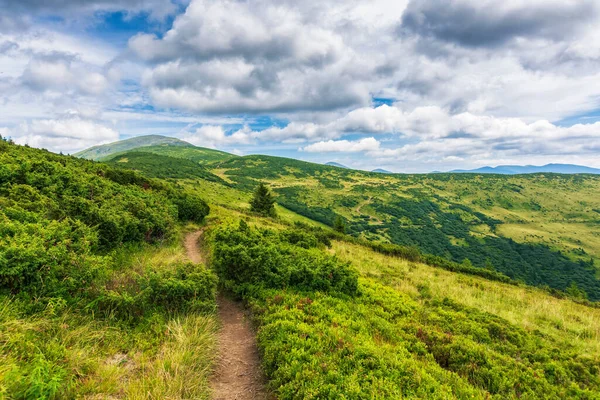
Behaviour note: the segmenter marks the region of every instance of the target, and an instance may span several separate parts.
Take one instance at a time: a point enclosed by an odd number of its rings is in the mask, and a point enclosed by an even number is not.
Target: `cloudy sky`
[[[181,138],[197,145],[243,154],[259,153],[292,157],[317,162],[335,161],[360,169],[384,168],[396,172],[422,172],[503,164],[577,163],[600,168],[600,0],[352,0],[320,1],[220,0],[0,0],[0,135],[34,146],[70,154],[93,145],[145,134],[160,134]]]

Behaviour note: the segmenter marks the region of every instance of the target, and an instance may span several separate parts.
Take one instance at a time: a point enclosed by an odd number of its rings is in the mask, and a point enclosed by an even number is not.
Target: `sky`
[[[338,0],[334,1],[248,0],[0,0],[0,134],[18,143],[70,154],[91,146],[147,134],[174,136],[199,146],[214,148],[238,154],[269,154],[323,163],[333,161],[359,169],[383,168],[395,172],[425,172],[513,164],[573,163],[600,168],[600,0]]]

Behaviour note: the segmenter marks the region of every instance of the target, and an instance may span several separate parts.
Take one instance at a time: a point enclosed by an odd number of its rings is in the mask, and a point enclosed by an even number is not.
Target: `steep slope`
[[[182,223],[201,223],[209,211],[208,205],[189,191],[166,182],[147,178],[135,172],[115,169],[103,164],[16,145],[0,140],[0,344],[0,397],[16,399],[113,398],[208,398],[208,383],[215,339],[216,323],[210,313],[215,307],[216,279],[203,265],[186,264],[180,237]]]

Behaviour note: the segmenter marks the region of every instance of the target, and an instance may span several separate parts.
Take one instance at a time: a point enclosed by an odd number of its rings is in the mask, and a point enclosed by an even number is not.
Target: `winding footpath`
[[[273,398],[266,389],[254,333],[242,305],[220,294],[217,299],[218,315],[221,325],[221,329],[218,338],[218,355],[216,368],[211,383],[214,400],[264,400]],[[193,263],[205,263],[206,259],[200,248],[199,243],[204,231],[200,230],[187,235],[185,239],[185,246],[188,257]]]

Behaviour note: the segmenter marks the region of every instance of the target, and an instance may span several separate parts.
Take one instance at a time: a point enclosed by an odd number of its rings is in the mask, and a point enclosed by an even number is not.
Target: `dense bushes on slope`
[[[262,288],[296,288],[300,290],[313,290],[342,293],[352,295],[357,293],[357,273],[346,263],[341,263],[334,257],[327,255],[319,249],[317,239],[307,234],[302,235],[285,232],[279,234],[273,231],[250,228],[242,221],[238,227],[224,227],[216,229],[213,233],[213,254],[212,265],[227,287],[238,293],[250,292]]]
[[[391,222],[383,224],[393,242],[398,244],[418,246],[423,252],[446,258],[459,263],[467,259],[476,267],[483,269],[488,266],[513,279],[520,279],[529,284],[539,286],[546,285],[554,289],[565,290],[573,284],[586,292],[590,300],[595,301],[600,300],[600,281],[596,276],[597,271],[592,262],[573,261],[560,252],[552,251],[548,246],[536,244],[520,243],[499,235],[482,237],[477,237],[470,234],[470,226],[485,224],[493,231],[498,222],[473,211],[465,206],[453,205],[474,217],[468,224],[456,213],[441,210],[439,205],[429,200],[421,199],[400,199],[392,203],[375,202],[373,206],[380,213],[391,216]],[[461,240],[461,244],[452,243],[449,236]]]
[[[335,260],[325,252],[319,240],[308,232],[261,230],[248,227],[243,221],[239,227],[218,227],[211,236],[214,266],[229,287],[251,304],[259,325],[258,337],[265,369],[273,387],[280,399],[363,398],[395,399],[400,398],[477,398],[481,399],[552,398],[597,399],[600,387],[600,360],[580,355],[575,349],[562,347],[537,331],[527,331],[498,317],[437,296],[424,285],[414,297],[386,287],[369,278],[358,280],[350,265],[335,261],[336,267],[322,271],[322,266]],[[308,282],[294,278],[299,271],[312,278]]]
[[[104,165],[19,146],[0,140],[0,398],[21,399],[108,398],[207,398],[207,384],[216,327],[205,313],[215,311],[216,276],[204,266],[180,262],[181,256],[172,259],[173,251],[179,251],[179,221],[200,221],[210,212],[205,202],[164,182],[148,179],[136,172],[110,168]]]
[[[209,211],[208,206],[200,199],[178,191],[165,183],[151,180],[131,171],[116,170],[103,165],[16,145],[0,140],[0,289],[16,293],[26,289],[28,295],[35,297],[73,295],[90,285],[103,271],[108,260],[107,252],[125,243],[152,242],[168,238],[173,232],[177,221],[200,221]]]
[[[346,232],[356,237],[367,232],[385,237],[397,245],[419,248],[422,254],[421,260],[447,268],[469,270],[475,274],[493,278],[520,280],[533,286],[544,286],[563,291],[574,285],[591,301],[600,301],[600,282],[592,259],[576,261],[544,244],[520,243],[498,234],[484,235],[472,234],[475,227],[483,227],[493,233],[500,222],[464,205],[445,202],[445,209],[435,200],[436,196],[415,190],[408,190],[415,198],[408,198],[392,195],[389,201],[373,199],[370,206],[381,220],[377,225],[363,219],[355,219],[347,223]],[[308,206],[305,201],[308,190],[299,186],[277,188],[277,203],[299,214],[330,226],[340,217],[331,206]],[[346,208],[338,198],[335,203]]]

